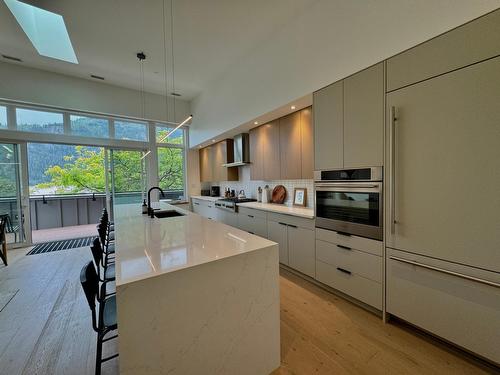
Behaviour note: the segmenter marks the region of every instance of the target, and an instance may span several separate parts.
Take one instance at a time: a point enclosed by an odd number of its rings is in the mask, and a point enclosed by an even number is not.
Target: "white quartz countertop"
[[[191,196],[191,198],[203,200],[214,202],[218,200],[223,198],[224,197],[220,197],[202,196]]]
[[[185,214],[185,216],[166,218],[152,218],[141,214],[141,204],[116,205],[114,209],[116,260],[116,286],[121,285],[196,266],[275,245],[273,242],[227,225],[207,219],[201,216],[168,204],[161,202],[159,207],[163,210],[174,210]]]
[[[314,209],[310,208],[289,206],[281,204],[266,203],[256,202],[248,202],[246,203],[237,203],[238,206],[256,209],[295,216],[312,219],[314,218]]]

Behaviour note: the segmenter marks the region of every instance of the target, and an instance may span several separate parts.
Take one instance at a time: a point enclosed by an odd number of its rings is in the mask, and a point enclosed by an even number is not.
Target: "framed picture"
[[[305,207],[306,205],[306,201],[307,195],[306,193],[307,189],[305,188],[295,188],[294,191],[294,195],[293,204],[294,206],[298,206]]]

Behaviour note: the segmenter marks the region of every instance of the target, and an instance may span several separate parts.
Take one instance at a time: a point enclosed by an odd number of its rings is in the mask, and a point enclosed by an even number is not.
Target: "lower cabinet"
[[[494,362],[500,363],[500,274],[475,268],[387,248],[387,312],[413,324]]]
[[[315,276],[315,241],[314,220],[284,215],[269,213],[267,226],[268,228],[268,239],[279,243],[279,255],[280,263],[284,264],[304,274],[314,278]]]
[[[330,231],[316,228],[316,279],[321,282],[379,310],[382,310],[383,292],[383,260],[382,256],[383,242],[355,236],[346,236]]]
[[[267,213],[263,211],[243,207],[239,207],[238,218],[238,227],[241,229],[253,234],[266,238],[268,237],[267,218]]]
[[[218,209],[215,206],[214,202],[206,200],[194,198],[192,198],[192,202],[193,212],[199,214],[199,215],[209,219],[216,220],[217,218],[217,213]]]

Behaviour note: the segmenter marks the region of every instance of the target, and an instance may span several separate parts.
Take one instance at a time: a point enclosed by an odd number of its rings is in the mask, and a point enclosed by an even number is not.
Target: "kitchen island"
[[[120,374],[268,374],[280,366],[279,272],[277,244],[265,239],[161,202],[161,210],[175,210],[185,216],[153,218],[140,214],[140,205],[115,205],[116,279]]]

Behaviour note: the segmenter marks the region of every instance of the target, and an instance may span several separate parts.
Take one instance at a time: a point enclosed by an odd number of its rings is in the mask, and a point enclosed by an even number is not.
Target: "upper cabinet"
[[[314,163],[315,169],[334,169],[343,167],[343,81],[340,81],[324,88],[314,93],[313,98],[314,124]]]
[[[376,65],[344,79],[344,163],[343,168],[349,168],[376,166],[383,166],[384,105],[384,67],[382,62]]]
[[[303,179],[311,179],[313,175],[313,129],[311,108],[309,107],[250,130],[251,180]]]
[[[301,131],[301,177],[303,179],[312,179],[314,170],[314,132],[312,111],[312,107],[308,107],[300,111]]]
[[[314,115],[314,141],[315,169],[319,170],[324,169],[382,166],[383,162],[384,97],[384,64],[380,63],[324,88],[314,93],[313,101]]]
[[[238,181],[238,167],[222,167],[223,164],[232,162],[234,157],[233,148],[233,139],[228,139],[210,146],[200,149],[199,153],[200,165],[200,181],[203,182],[228,181]]]
[[[392,91],[409,85],[489,58],[500,54],[500,12],[496,11],[484,16],[479,20],[468,23],[395,56],[387,60],[387,91]]]
[[[281,167],[281,179],[300,179],[302,175],[301,168],[302,170],[301,155],[301,118],[300,111],[298,111],[283,117],[279,119],[280,129],[280,145]]]

